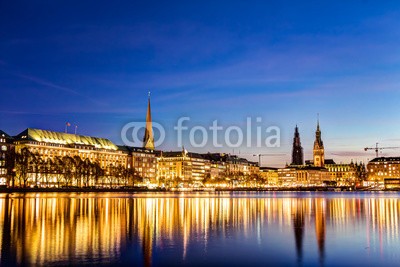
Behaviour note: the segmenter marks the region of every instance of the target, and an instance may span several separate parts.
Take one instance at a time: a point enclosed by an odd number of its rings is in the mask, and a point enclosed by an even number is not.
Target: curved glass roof
[[[49,131],[46,130],[34,129],[29,128],[19,135],[20,138],[25,138],[29,140],[33,140],[33,141],[50,143],[67,145],[72,144],[90,145],[95,147],[99,149],[118,150],[118,147],[109,140],[107,139],[87,136],[65,133]]]

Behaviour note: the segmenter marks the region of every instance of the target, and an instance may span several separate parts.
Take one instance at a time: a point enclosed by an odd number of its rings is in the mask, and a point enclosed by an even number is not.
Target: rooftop
[[[13,139],[11,136],[4,132],[5,131],[0,130],[0,136],[1,138],[5,138],[7,142],[8,141],[9,141]]]
[[[73,134],[57,132],[45,130],[28,128],[16,136],[15,139],[20,140],[24,140],[56,144],[65,145],[84,145],[93,146],[98,149],[114,150],[118,150],[118,147],[109,140],[107,139]]]
[[[387,162],[400,161],[400,157],[378,157],[380,158],[376,158],[370,161],[371,162]]]

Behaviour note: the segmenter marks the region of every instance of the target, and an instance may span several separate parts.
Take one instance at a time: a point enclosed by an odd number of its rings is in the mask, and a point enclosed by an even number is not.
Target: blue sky
[[[117,143],[121,143],[120,132],[124,124],[131,121],[143,121],[145,116],[147,92],[152,90],[153,119],[167,128],[168,137],[161,149],[177,150],[173,128],[180,116],[191,116],[191,125],[210,126],[212,121],[217,120],[223,125],[245,125],[247,117],[262,117],[264,127],[275,125],[281,127],[281,148],[238,148],[243,154],[266,153],[284,153],[288,155],[269,157],[264,164],[279,166],[290,161],[291,145],[295,124],[299,126],[306,159],[311,157],[317,113],[320,117],[327,158],[333,158],[338,162],[346,162],[351,159],[366,160],[374,157],[374,152],[364,152],[363,148],[379,142],[384,146],[400,146],[400,19],[400,3],[395,1],[233,1],[43,1],[0,1],[0,129],[14,135],[29,127],[63,131],[66,120],[79,126],[79,133],[110,138]],[[230,148],[218,149],[208,146],[197,151],[233,152]],[[400,150],[386,150],[383,155],[400,155]]]

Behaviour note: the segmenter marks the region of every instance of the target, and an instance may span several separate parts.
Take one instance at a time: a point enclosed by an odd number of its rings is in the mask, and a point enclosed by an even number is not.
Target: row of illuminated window
[[[156,164],[148,164],[150,163],[145,164],[137,162],[135,162],[134,166],[137,167],[141,166],[142,167],[148,167],[148,168],[153,166]]]
[[[98,154],[88,153],[84,153],[76,151],[71,152],[73,151],[54,150],[50,149],[49,149],[38,148],[30,150],[34,153],[37,153],[52,156],[73,156],[77,155],[81,157],[93,159],[93,158],[97,158],[101,160],[120,160],[121,158],[125,158],[124,156],[120,155]]]

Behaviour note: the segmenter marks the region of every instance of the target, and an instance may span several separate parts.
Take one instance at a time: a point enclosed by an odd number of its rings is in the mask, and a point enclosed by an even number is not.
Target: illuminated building
[[[20,152],[24,147],[28,148],[31,152],[36,153],[45,159],[53,159],[57,156],[69,156],[71,157],[78,156],[83,159],[87,159],[98,162],[102,168],[108,167],[112,164],[119,164],[126,167],[127,161],[127,155],[121,151],[108,139],[93,137],[58,132],[29,128],[24,131],[15,137],[15,142],[16,152]]]
[[[277,186],[279,182],[279,176],[277,170],[279,169],[275,168],[265,167],[260,167],[260,172],[259,174],[261,179],[264,180],[265,183],[271,186]]]
[[[235,155],[221,154],[221,161],[226,163],[227,167],[227,172],[228,176],[251,176],[255,175],[259,173],[259,168],[258,163],[248,161],[247,159],[241,158]]]
[[[258,164],[239,157],[226,154],[205,154],[191,153],[184,150],[183,151],[173,152],[161,152],[158,159],[158,176],[160,181],[164,181],[168,185],[175,183],[185,183],[190,184],[197,183],[201,183],[205,180],[223,180],[227,183],[234,182],[237,186],[241,181],[246,182],[249,178],[254,177],[259,174],[259,169]]]
[[[375,182],[384,183],[386,179],[400,179],[400,157],[380,157],[374,159],[369,162],[367,166],[368,174],[368,181],[373,182]],[[392,181],[394,180],[389,180]]]
[[[152,124],[151,106],[150,99],[150,92],[149,94],[147,111],[146,122],[145,133],[143,143],[143,147],[150,150],[154,150],[155,148],[154,142],[154,138]]]
[[[329,171],[329,176],[322,174],[325,178],[323,179],[326,181],[330,181],[334,182],[339,186],[345,186],[354,185],[360,181],[365,175],[365,167],[362,163],[358,164],[354,164],[353,162],[349,164],[338,164],[332,159],[325,159],[325,155],[324,144],[321,137],[321,132],[319,123],[319,119],[318,121],[313,150],[313,161],[306,161],[307,168],[313,168],[311,167],[321,168],[322,172]],[[312,174],[314,176],[317,174]],[[311,175],[311,173],[307,174]]]
[[[204,155],[206,159],[210,161],[210,173],[209,178],[212,180],[221,180],[226,178],[227,174],[228,167],[226,162],[223,161],[224,155],[225,154],[213,153],[209,153]]]
[[[133,170],[133,174],[135,179],[141,184],[153,184],[153,185],[158,183],[157,172],[157,153],[156,151],[143,148],[130,147],[124,146],[120,146],[119,148],[128,152],[129,156],[128,157],[128,164]]]
[[[297,169],[297,185],[304,186],[317,186],[326,185],[328,181],[329,182],[331,181],[330,176],[327,169],[323,168],[306,166],[307,167]]]
[[[181,151],[175,152],[161,152],[161,153],[158,159],[158,175],[160,180],[167,184],[174,183],[202,182],[206,178],[206,174],[210,172],[210,161],[206,159],[203,155],[195,153],[190,153],[185,150]]]
[[[16,176],[19,180],[21,186],[49,186],[54,187],[67,186],[88,187],[99,186],[103,187],[128,186],[132,186],[135,182],[144,183],[156,183],[157,179],[157,159],[154,151],[140,148],[136,148],[117,146],[107,139],[73,134],[56,132],[29,128],[24,131],[15,137],[15,150],[18,155],[26,157],[25,162],[16,165]]]
[[[12,145],[13,138],[4,132],[0,130],[0,186],[5,186],[7,183],[9,179],[8,178],[13,175],[12,174],[13,165],[12,162],[14,159],[12,158],[13,150],[13,143]]]
[[[303,149],[301,145],[300,136],[297,125],[296,124],[294,137],[293,141],[292,156],[292,161],[291,165],[302,165],[304,164],[303,157]]]
[[[258,163],[253,162],[246,160],[248,159],[241,158],[235,155],[226,154],[222,153],[218,153],[210,154],[211,153],[203,155],[215,165],[216,165],[219,170],[219,176],[225,177],[225,180],[233,186],[256,186],[250,183],[255,179],[259,178],[260,170]],[[221,171],[225,171],[224,173]]]
[[[325,167],[329,172],[331,181],[335,181],[336,182],[338,186],[345,185],[353,185],[361,181],[365,176],[365,165],[361,163],[355,163],[351,162],[350,164],[338,164],[330,162],[329,163],[325,163]]]
[[[316,134],[316,138],[314,143],[313,154],[313,160],[314,166],[319,167],[323,167],[325,163],[324,149],[324,145],[321,137],[321,133],[320,128],[319,121],[318,119]]]
[[[287,187],[290,186],[295,186],[297,181],[297,169],[288,167],[289,168],[282,168],[277,170],[278,176],[278,182],[279,186]]]
[[[286,168],[278,169],[278,181],[281,186],[319,186],[326,185],[326,183],[330,181],[330,177],[327,169],[311,166],[293,167],[288,167]]]

